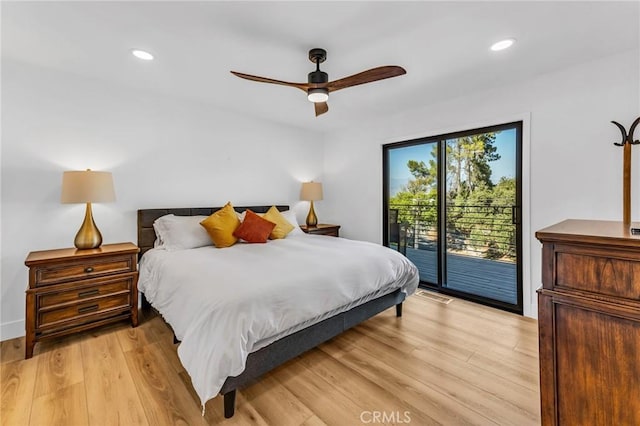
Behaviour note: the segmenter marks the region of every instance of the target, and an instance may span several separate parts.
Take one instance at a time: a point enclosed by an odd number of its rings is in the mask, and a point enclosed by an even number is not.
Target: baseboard
[[[25,335],[25,324],[24,320],[18,320],[1,324],[0,325],[0,341],[4,341],[18,337],[21,337]]]
[[[538,313],[537,308],[537,304],[531,304],[530,306],[529,304],[529,309],[524,311],[524,316],[532,318],[537,319]]]

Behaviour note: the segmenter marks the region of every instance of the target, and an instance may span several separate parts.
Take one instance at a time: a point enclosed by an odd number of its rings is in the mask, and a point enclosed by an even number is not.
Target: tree
[[[497,133],[493,132],[457,138],[447,141],[447,166],[448,198],[453,199],[460,194],[466,197],[476,190],[484,187],[492,188],[493,184],[491,180],[491,169],[489,162],[501,159],[494,144]]]
[[[505,257],[511,259],[516,259],[516,254],[515,250],[516,244],[516,235],[515,228],[512,224],[512,214],[511,207],[516,197],[516,181],[514,177],[508,178],[503,176],[493,189],[494,194],[492,204],[494,208],[494,222],[492,239],[494,243],[495,258],[500,258]],[[487,253],[490,256],[494,253]]]
[[[471,250],[490,258],[515,257],[515,232],[511,222],[511,206],[515,197],[515,179],[502,177],[496,185],[491,180],[491,162],[500,159],[495,143],[497,133],[491,132],[447,140],[444,146],[446,150],[446,187],[447,213],[446,211],[447,247],[451,249]],[[416,241],[420,235],[424,236],[436,229],[437,223],[437,161],[438,157],[437,144],[433,144],[428,162],[413,160],[407,161],[407,168],[413,177],[402,190],[390,199],[390,208],[398,208],[398,221],[410,224],[415,233]]]
[[[437,190],[433,189],[428,192],[424,192],[415,194],[407,191],[403,191],[399,192],[389,200],[389,204],[390,208],[398,210],[398,222],[408,224],[414,225],[418,222],[428,226],[435,226],[437,219],[436,203],[437,197]]]
[[[429,160],[428,165],[421,161],[410,160],[407,162],[407,166],[414,179],[408,182],[406,187],[406,191],[415,194],[427,192],[436,188],[437,182],[437,144],[433,144],[432,150],[430,154],[432,158]]]

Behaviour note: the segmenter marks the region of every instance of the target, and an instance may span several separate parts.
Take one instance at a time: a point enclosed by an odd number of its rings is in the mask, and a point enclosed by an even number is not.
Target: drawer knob
[[[94,268],[92,267],[86,267],[84,271],[87,273],[90,273],[94,271]]]
[[[94,305],[85,306],[77,309],[79,314],[93,311],[98,310],[99,306],[98,304],[94,304]]]

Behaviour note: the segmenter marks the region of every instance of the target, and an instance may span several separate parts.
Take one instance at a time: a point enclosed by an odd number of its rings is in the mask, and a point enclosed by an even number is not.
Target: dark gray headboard
[[[154,221],[160,217],[169,214],[173,214],[177,216],[192,216],[203,215],[208,216],[223,207],[205,207],[203,208],[174,208],[152,209],[142,209],[138,210],[138,230],[137,228],[138,239],[137,243],[140,249],[139,257],[141,257],[145,252],[153,247],[156,237],[153,225]],[[239,212],[249,209],[257,213],[264,213],[272,206],[254,206],[240,207],[234,206],[234,209]],[[289,210],[289,206],[285,205],[275,205],[279,211],[284,211]]]

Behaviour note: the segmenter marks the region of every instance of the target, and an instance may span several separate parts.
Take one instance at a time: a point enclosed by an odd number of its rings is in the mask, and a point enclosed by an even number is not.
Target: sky
[[[427,165],[431,157],[432,144],[422,144],[408,147],[389,149],[389,158],[390,196],[395,196],[409,180],[413,178],[407,166],[409,160],[423,161]],[[494,145],[501,157],[500,159],[489,163],[492,171],[491,178],[492,182],[497,183],[501,177],[515,177],[516,171],[516,161],[515,157],[516,139],[516,129],[508,129],[497,133]]]

